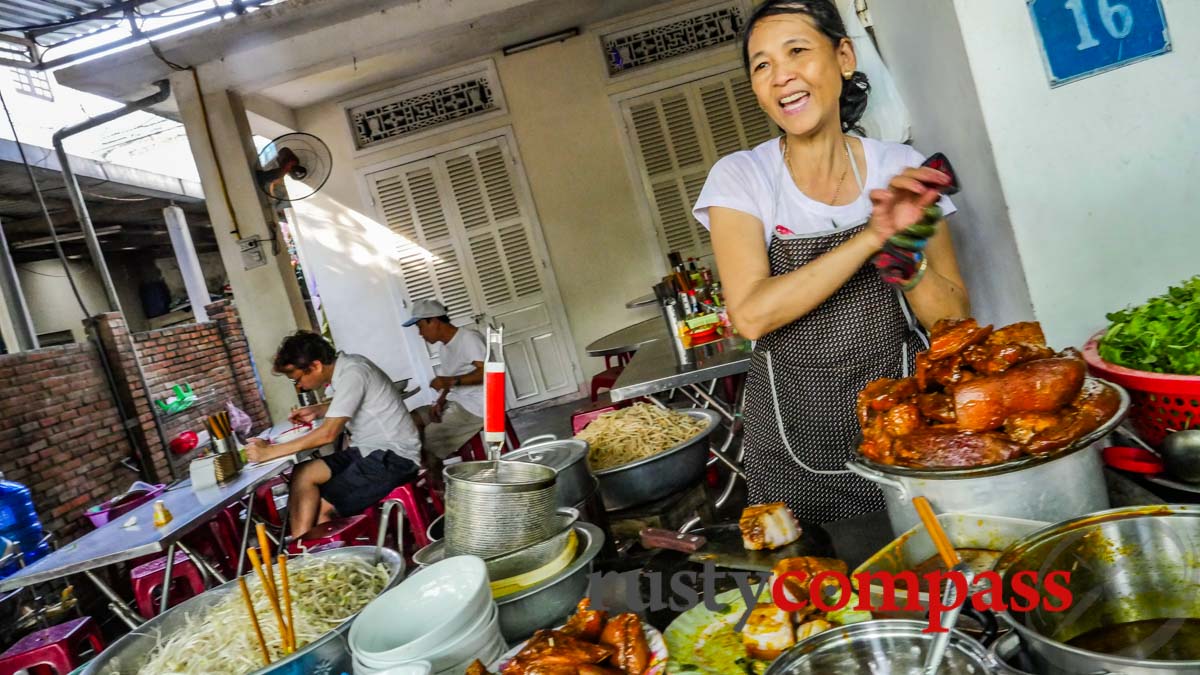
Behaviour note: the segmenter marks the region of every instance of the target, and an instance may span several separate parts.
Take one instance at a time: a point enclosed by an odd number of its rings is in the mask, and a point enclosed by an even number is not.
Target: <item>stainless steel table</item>
[[[654,317],[618,330],[596,340],[587,346],[586,351],[590,356],[599,357],[617,355],[635,351],[652,342],[661,340],[667,337],[667,332],[664,320],[660,317]]]
[[[658,302],[657,296],[653,292],[630,300],[625,303],[626,308],[633,309],[652,305]]]
[[[192,488],[190,479],[185,479],[159,496],[171,513],[173,520],[161,527],[154,526],[154,501],[146,503],[91,532],[0,581],[0,592],[43,582],[83,571],[112,603],[110,607],[133,629],[143,621],[91,570],[164,551],[168,554],[165,578],[170,578],[176,548],[183,550],[205,572],[224,582],[223,577],[203,559],[195,555],[180,542],[183,537],[199,527],[221,510],[249,493],[253,502],[253,490],[259,483],[279,475],[291,465],[292,461],[282,460],[266,464],[244,467],[236,479],[226,484],[198,490]],[[247,522],[240,548],[244,551],[248,542],[250,518]],[[168,585],[164,584],[162,596],[163,610],[168,604]]]
[[[641,347],[619,377],[610,393],[613,402],[656,394],[665,391],[712,381],[723,377],[749,372],[752,342],[740,337],[732,337],[693,348],[696,363],[684,365],[677,364],[673,346],[666,339],[650,342]],[[655,319],[661,325],[663,320]]]

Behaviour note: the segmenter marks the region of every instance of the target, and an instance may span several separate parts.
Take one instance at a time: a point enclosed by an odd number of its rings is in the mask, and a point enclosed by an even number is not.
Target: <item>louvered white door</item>
[[[448,306],[455,324],[488,322],[504,326],[510,406],[519,407],[575,392],[579,386],[561,308],[556,305],[557,292],[543,264],[531,207],[505,138],[498,138],[444,152],[429,158],[369,176],[376,207],[382,221],[402,239],[395,254],[408,302],[435,296]],[[420,359],[433,359],[429,350],[419,349]]]
[[[663,252],[678,251],[685,257],[702,257],[712,254],[707,231],[693,218],[691,211],[712,165],[721,157],[735,151],[750,148],[773,137],[774,130],[768,118],[758,106],[749,82],[744,73],[738,70],[624,100],[621,104],[626,129],[640,174],[641,181]]]

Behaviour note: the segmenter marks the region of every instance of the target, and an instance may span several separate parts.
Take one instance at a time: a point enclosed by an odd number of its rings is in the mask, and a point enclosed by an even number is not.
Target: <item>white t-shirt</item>
[[[486,341],[477,331],[467,328],[459,328],[454,337],[440,348],[440,371],[443,376],[452,377],[469,374],[475,370],[474,361],[484,362],[486,355]],[[483,384],[476,385],[461,385],[452,387],[446,400],[456,402],[473,415],[483,418],[485,406]]]
[[[349,417],[347,428],[353,436],[352,443],[365,456],[376,450],[391,451],[415,463],[420,463],[420,446],[419,433],[400,394],[388,376],[370,360],[358,354],[338,353],[331,384],[334,396],[325,417]]]
[[[712,206],[731,208],[756,217],[763,223],[765,241],[768,247],[777,227],[782,226],[795,235],[807,235],[859,225],[869,219],[872,208],[869,191],[886,188],[890,180],[906,168],[919,166],[925,158],[911,146],[861,137],[866,161],[865,173],[862,177],[864,188],[854,202],[840,206],[833,206],[813,200],[799,190],[784,166],[780,139],[774,138],[749,150],[736,152],[721,159],[712,167],[692,213],[706,228],[710,227],[708,208]],[[957,210],[950,199],[944,196],[937,202],[946,217]],[[853,173],[847,177],[847,183],[853,185],[854,177]]]

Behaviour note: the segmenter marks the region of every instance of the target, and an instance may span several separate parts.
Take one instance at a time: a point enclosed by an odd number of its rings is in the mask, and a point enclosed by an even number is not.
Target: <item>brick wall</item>
[[[138,475],[118,463],[133,451],[121,427],[120,416],[94,346],[90,343],[59,346],[30,352],[0,356],[0,443],[0,467],[6,478],[29,486],[44,526],[66,541],[86,531],[81,511],[125,489]]]
[[[0,356],[0,470],[10,479],[30,486],[42,523],[65,542],[89,530],[82,511],[124,491],[139,475],[118,463],[129,456],[146,457],[151,470],[142,479],[170,481],[167,452],[160,440],[152,401],[167,396],[173,384],[189,382],[197,394],[213,393],[208,403],[181,414],[163,426],[168,441],[183,428],[202,429],[202,416],[221,409],[228,399],[251,416],[256,432],[271,423],[255,378],[246,341],[234,305],[223,301],[207,307],[211,322],[131,334],[119,313],[101,314],[91,323],[109,358],[118,389],[115,396],[105,380],[99,353],[91,342]],[[137,421],[131,428],[133,444],[122,430],[117,398]],[[181,476],[186,476],[186,462],[181,463]]]

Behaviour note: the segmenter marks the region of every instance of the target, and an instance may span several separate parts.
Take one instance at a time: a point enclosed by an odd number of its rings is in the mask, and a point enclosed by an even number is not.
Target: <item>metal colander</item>
[[[445,532],[447,555],[472,555],[488,558],[546,540],[555,534],[556,484],[557,471],[550,467],[531,463],[491,460],[456,464],[446,468]]]

